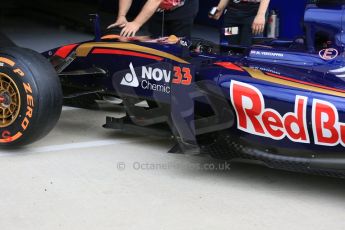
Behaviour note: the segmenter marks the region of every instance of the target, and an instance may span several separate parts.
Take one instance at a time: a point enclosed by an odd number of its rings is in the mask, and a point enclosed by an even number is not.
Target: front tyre
[[[56,72],[50,63],[41,55],[31,50],[15,47],[10,48],[0,48],[0,147],[11,146],[21,146],[26,145],[38,140],[48,134],[56,124],[61,114],[63,97],[60,82]]]

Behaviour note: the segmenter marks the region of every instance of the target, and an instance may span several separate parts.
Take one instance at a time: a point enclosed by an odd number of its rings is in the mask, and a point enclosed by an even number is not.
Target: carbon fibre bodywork
[[[65,46],[43,53],[49,58],[59,74],[65,90],[65,98],[93,96],[92,99],[115,98],[124,106],[127,116],[120,119],[108,117],[105,127],[150,135],[173,136],[177,143],[180,151],[193,154],[206,153],[218,158],[229,159],[239,158],[260,161],[273,168],[341,177],[345,177],[345,106],[343,102],[345,97],[344,20],[344,11],[342,6],[321,9],[314,5],[309,5],[305,13],[306,35],[293,41],[273,40],[249,48],[218,46],[202,40],[185,41],[181,40],[174,44],[162,40],[148,41],[133,40],[124,42],[117,35],[109,35],[97,42],[93,41]],[[137,106],[145,100],[147,106]]]

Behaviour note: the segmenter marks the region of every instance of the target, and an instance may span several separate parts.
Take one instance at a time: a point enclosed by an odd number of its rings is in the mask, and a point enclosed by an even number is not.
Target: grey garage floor
[[[56,128],[44,139],[24,149],[12,152],[0,151],[0,230],[77,229],[89,230],[122,229],[208,229],[275,229],[343,229],[345,217],[345,182],[338,179],[304,175],[269,169],[260,166],[235,163],[231,164],[231,170],[202,170],[197,167],[211,164],[218,166],[224,163],[202,157],[166,154],[172,144],[167,140],[125,135],[101,128],[106,116],[116,114],[117,110],[104,112],[83,110],[65,107],[61,118]],[[41,26],[33,29],[23,24],[20,28],[11,26],[2,29],[18,44],[41,51],[63,44],[89,39],[89,35]]]

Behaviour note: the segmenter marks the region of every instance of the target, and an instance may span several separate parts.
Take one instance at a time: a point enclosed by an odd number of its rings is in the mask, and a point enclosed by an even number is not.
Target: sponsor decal
[[[282,53],[271,52],[263,51],[253,50],[249,53],[252,55],[266,56],[275,57],[284,57],[284,54]]]
[[[326,61],[335,59],[339,54],[338,50],[333,48],[327,48],[329,49],[324,49],[319,52],[319,56],[324,60],[326,60]]]
[[[294,111],[281,115],[278,111],[271,108],[267,108],[265,104],[265,100],[261,92],[254,86],[244,83],[232,80],[230,88],[231,101],[237,116],[237,128],[241,131],[255,135],[269,138],[275,140],[280,140],[287,138],[293,142],[311,144],[310,134],[307,127],[307,111],[308,97],[297,95],[295,101],[295,106]],[[345,123],[339,122],[339,115],[338,111],[334,105],[326,101],[314,99],[312,105],[311,127],[315,145],[330,146],[335,146],[340,144],[345,147]]]
[[[133,87],[138,87],[139,85],[139,81],[134,68],[132,63],[131,62],[129,66],[131,73],[127,73],[123,79],[122,78],[121,85]]]
[[[315,144],[319,145],[328,146],[335,146],[340,144],[345,147],[345,123],[339,122],[339,115],[337,110],[335,106],[329,102],[315,99],[313,100],[312,115],[313,129],[315,141]]]
[[[190,47],[192,45],[190,41],[184,39],[180,39],[180,45],[184,47]]]
[[[136,70],[131,62],[129,68],[130,72],[126,73],[122,79],[120,84],[124,86],[136,88],[140,87],[141,88],[147,90],[156,91],[164,93],[170,94],[171,90],[170,83],[182,85],[190,85],[193,79],[190,68],[184,67],[174,66],[173,70],[157,67],[158,68],[147,66],[142,66],[141,69],[140,74],[138,74],[139,70]],[[171,76],[174,71],[174,77]]]
[[[281,73],[273,69],[266,67],[257,66],[253,65],[250,65],[249,68],[259,70],[265,72],[272,73],[274,74],[281,75]]]

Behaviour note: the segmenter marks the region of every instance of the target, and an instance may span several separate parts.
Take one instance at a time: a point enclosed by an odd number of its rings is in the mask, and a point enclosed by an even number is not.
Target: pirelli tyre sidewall
[[[29,144],[43,137],[50,132],[52,128],[56,125],[61,113],[63,96],[59,79],[54,69],[48,61],[41,55],[31,50],[15,47],[11,48],[0,48],[0,147],[14,147]]]

